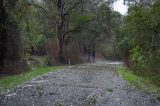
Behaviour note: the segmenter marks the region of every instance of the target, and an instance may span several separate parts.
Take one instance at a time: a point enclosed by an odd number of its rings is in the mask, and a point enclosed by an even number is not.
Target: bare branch
[[[77,6],[81,3],[77,2],[65,12],[63,16],[64,18],[66,15],[70,15],[70,12],[77,7]]]

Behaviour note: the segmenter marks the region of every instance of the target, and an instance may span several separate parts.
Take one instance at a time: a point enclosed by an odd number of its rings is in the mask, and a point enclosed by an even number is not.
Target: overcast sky
[[[117,11],[118,11],[123,15],[127,14],[128,8],[128,6],[124,5],[123,2],[125,0],[117,0],[117,2],[115,2],[113,6],[114,6],[114,10]]]

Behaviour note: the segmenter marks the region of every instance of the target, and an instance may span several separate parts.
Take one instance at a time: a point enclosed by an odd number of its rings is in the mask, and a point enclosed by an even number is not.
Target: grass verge
[[[153,84],[153,82],[149,79],[151,78],[142,77],[135,74],[131,71],[127,69],[123,68],[119,68],[118,70],[118,74],[125,80],[127,81],[132,85],[133,85],[141,90],[145,92],[152,93],[156,93],[160,94],[160,87],[157,86]]]
[[[4,77],[0,79],[0,91],[6,91],[10,89],[12,89],[18,86],[19,85],[23,84],[23,83],[32,79],[41,75],[45,74],[49,72],[56,71],[61,68],[63,67],[58,67],[58,66],[56,67],[38,67],[34,68],[28,72],[22,74],[11,76]]]

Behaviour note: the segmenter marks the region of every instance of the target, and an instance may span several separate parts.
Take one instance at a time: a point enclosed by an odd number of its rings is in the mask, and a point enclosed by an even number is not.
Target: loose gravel
[[[117,75],[115,69],[117,66],[121,66],[121,64],[105,62],[96,62],[98,63],[93,63],[74,66],[67,67],[63,70],[62,70],[45,75],[28,82],[22,86],[15,89],[14,90],[0,96],[0,106],[160,106],[160,102],[156,99],[156,95],[154,94],[150,94],[144,93],[128,85],[127,82]]]

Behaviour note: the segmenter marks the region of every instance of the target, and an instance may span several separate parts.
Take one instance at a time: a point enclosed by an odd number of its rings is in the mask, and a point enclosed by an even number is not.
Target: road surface
[[[118,62],[98,62],[96,63],[92,63],[86,64],[67,67],[65,69],[55,72],[49,73],[45,75],[28,82],[21,87],[17,88],[14,90],[0,97],[0,106],[160,106],[160,103],[155,99],[155,95],[153,94],[147,94],[142,92],[127,84],[127,82],[122,79],[122,78],[118,76],[115,70],[116,68],[114,67],[120,66]]]

